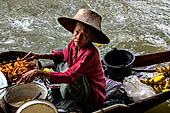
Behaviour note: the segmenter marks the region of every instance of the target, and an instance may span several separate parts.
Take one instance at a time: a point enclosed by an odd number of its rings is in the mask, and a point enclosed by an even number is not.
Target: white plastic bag
[[[152,96],[156,95],[156,94],[152,87],[148,86],[147,85],[140,82],[139,78],[135,75],[130,75],[132,76],[125,77],[123,81],[123,84],[125,88],[125,90],[127,93],[127,95],[135,101],[141,100]]]

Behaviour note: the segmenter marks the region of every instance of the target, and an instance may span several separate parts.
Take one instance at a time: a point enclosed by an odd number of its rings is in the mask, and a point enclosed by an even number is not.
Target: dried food
[[[18,60],[12,63],[4,64],[5,65],[1,64],[0,67],[0,71],[6,76],[8,83],[15,82],[20,79],[22,74],[29,71],[33,69],[37,69],[39,67],[37,67],[35,62],[33,61],[22,60],[18,57],[17,59]]]

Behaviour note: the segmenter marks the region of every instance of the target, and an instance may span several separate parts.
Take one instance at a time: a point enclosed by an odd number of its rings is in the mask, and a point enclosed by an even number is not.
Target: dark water
[[[57,19],[60,16],[74,16],[79,8],[87,8],[97,12],[103,17],[102,24],[102,29],[105,34],[109,37],[111,41],[109,44],[98,47],[101,57],[107,52],[115,47],[119,49],[126,49],[132,52],[136,55],[156,52],[165,51],[170,49],[170,0],[0,0],[0,52],[12,50],[32,51],[41,53],[48,52],[56,48],[65,48],[71,39],[72,38],[72,34],[65,30],[62,26],[58,24]]]

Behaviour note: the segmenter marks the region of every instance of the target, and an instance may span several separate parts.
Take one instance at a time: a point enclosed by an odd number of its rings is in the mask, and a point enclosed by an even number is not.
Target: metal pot
[[[15,112],[18,113],[28,113],[32,112],[33,113],[58,113],[57,108],[51,103],[45,100],[32,100],[30,101],[29,101],[20,106],[19,109]]]
[[[43,94],[38,98],[42,99],[46,99],[47,97],[48,92],[46,87],[42,84],[38,82],[34,82],[26,84],[21,84],[17,86],[13,86],[8,88],[7,91],[7,92],[4,97],[6,110],[7,110],[7,113],[15,113],[18,108],[24,103],[27,101],[32,100],[37,94],[41,92]]]

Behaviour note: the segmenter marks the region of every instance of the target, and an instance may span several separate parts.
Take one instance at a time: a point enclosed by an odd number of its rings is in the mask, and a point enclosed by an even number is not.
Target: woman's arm
[[[30,52],[25,56],[21,59],[23,60],[26,59],[30,60],[37,59],[49,59],[54,60],[55,58],[55,54],[53,53],[33,53],[32,51]]]
[[[40,77],[50,79],[50,74],[51,73],[47,72],[41,70],[36,69],[32,70],[31,70],[23,74],[22,75],[21,79],[16,83],[19,84],[23,81],[25,82],[23,83],[29,83],[33,81],[36,77]]]
[[[36,53],[39,57],[39,59],[47,59],[54,60],[55,58],[55,54],[53,53]]]

